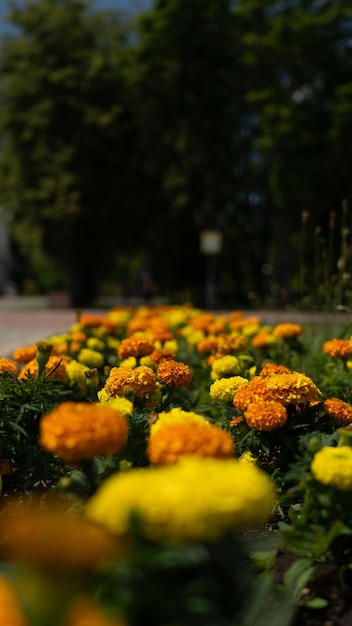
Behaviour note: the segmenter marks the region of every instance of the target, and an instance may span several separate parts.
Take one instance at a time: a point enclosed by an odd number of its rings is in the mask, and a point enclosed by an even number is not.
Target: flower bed
[[[0,470],[2,485],[2,509],[0,517],[0,615],[3,624],[73,626],[198,624],[202,626],[289,625],[302,605],[305,612],[325,610],[329,599],[310,593],[321,567],[332,568],[342,594],[351,582],[352,556],[352,429],[351,384],[352,342],[348,336],[324,340],[292,322],[264,326],[257,317],[247,317],[240,311],[216,314],[186,306],[119,307],[102,314],[80,314],[65,335],[45,337],[35,345],[19,347],[10,357],[0,358]],[[278,581],[277,573],[282,554],[290,554],[292,563]]]

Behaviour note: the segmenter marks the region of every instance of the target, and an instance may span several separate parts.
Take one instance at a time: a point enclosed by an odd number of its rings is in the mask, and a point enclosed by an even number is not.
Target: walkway
[[[0,357],[9,355],[18,347],[32,344],[39,340],[48,338],[52,335],[66,332],[76,320],[75,310],[71,308],[49,308],[46,297],[20,297],[12,296],[0,296]],[[333,329],[338,324],[351,324],[351,335],[352,333],[352,314],[344,313],[328,314],[291,311],[244,311],[247,316],[258,316],[262,323],[275,324],[288,321],[303,324],[311,324],[324,323]],[[99,313],[104,313],[107,309],[99,309]]]

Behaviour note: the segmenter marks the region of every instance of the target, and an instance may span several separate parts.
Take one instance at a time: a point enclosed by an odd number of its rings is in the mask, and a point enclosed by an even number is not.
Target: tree
[[[169,294],[181,290],[186,297],[204,288],[204,263],[199,251],[199,233],[204,228],[225,228],[226,208],[232,203],[236,184],[234,166],[241,158],[239,149],[240,137],[239,121],[242,103],[241,86],[243,82],[239,45],[239,25],[232,10],[232,3],[228,0],[157,0],[151,10],[139,19],[139,37],[135,52],[135,77],[134,88],[139,140],[138,149],[143,158],[142,175],[147,192],[144,199],[146,213],[145,242],[153,252],[155,261],[153,269],[163,287],[163,292]]]
[[[124,105],[125,81],[123,74],[123,56],[127,48],[128,32],[113,15],[93,14],[84,0],[29,0],[21,7],[13,5],[9,13],[9,20],[16,27],[13,35],[7,36],[2,45],[0,65],[1,98],[0,105],[0,201],[11,215],[15,235],[24,247],[40,246],[68,275],[73,304],[78,307],[92,302],[111,260],[110,254],[123,239],[121,234],[125,220],[124,176],[130,140],[128,114]]]

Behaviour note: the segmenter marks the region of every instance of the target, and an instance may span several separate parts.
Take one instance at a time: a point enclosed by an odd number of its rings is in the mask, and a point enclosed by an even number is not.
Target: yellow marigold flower
[[[100,352],[103,352],[105,348],[105,344],[104,341],[96,337],[89,337],[86,342],[86,347],[92,350]]]
[[[193,377],[192,371],[187,364],[179,362],[172,360],[163,359],[159,364],[157,370],[157,374],[159,381],[173,387],[185,387],[191,384]]]
[[[22,612],[20,602],[14,589],[9,580],[4,576],[0,576],[0,623],[4,626],[29,626],[29,625]]]
[[[121,412],[124,416],[132,416],[134,408],[133,403],[129,399],[120,396],[112,397],[108,395],[105,389],[101,389],[103,390],[98,391],[98,397],[99,401],[103,404],[107,404],[116,410]]]
[[[325,342],[322,349],[324,354],[336,358],[346,359],[352,356],[352,339],[346,340],[334,338]]]
[[[341,426],[347,425],[352,423],[352,406],[338,398],[332,398],[325,401],[323,405],[326,412],[332,417],[335,422]]]
[[[45,369],[46,375],[50,374],[49,378],[62,381],[62,382],[66,383],[68,380],[66,369],[66,363],[70,361],[58,356],[50,356],[46,364]],[[36,376],[38,373],[38,363],[37,359],[33,359],[24,365],[18,377],[21,380],[26,378],[29,376]]]
[[[261,401],[257,401],[249,405],[244,414],[246,422],[250,428],[254,430],[267,431],[275,430],[284,426],[287,421],[288,417],[286,409],[281,403],[274,400],[263,400]]]
[[[241,455],[241,456],[239,460],[243,463],[254,464],[258,461],[257,460],[255,456],[249,451],[248,451]]]
[[[102,367],[104,363],[104,355],[97,351],[87,348],[82,348],[77,356],[77,360],[85,365],[90,368],[98,368],[98,369]]]
[[[273,333],[274,337],[281,339],[285,339],[289,338],[296,337],[302,334],[302,328],[300,324],[287,322],[285,323],[281,323],[276,325],[273,329]]]
[[[240,373],[241,368],[239,359],[233,355],[225,355],[225,356],[215,359],[212,365],[211,376],[212,380],[215,380],[219,378],[228,377],[236,375]]]
[[[66,363],[66,371],[69,381],[70,386],[78,385],[77,386],[83,394],[86,394],[88,390],[87,389],[86,380],[84,374],[84,370],[85,372],[87,366],[73,359],[70,362]]]
[[[232,402],[234,395],[236,391],[240,386],[248,384],[248,380],[240,376],[232,376],[234,377],[222,378],[216,380],[210,387],[209,394],[212,399],[218,402],[226,402],[224,403]]]
[[[120,344],[120,340],[114,337],[108,336],[106,337],[107,347],[111,350],[116,350],[116,354]]]
[[[154,342],[146,337],[136,336],[133,337],[129,337],[122,340],[118,349],[118,355],[120,359],[125,359],[131,356],[137,357],[146,356],[152,353],[154,349]]]
[[[12,373],[16,375],[18,374],[18,366],[16,362],[11,359],[5,357],[1,357],[3,358],[0,358],[0,373],[8,372]]]
[[[167,340],[163,343],[163,347],[165,350],[169,350],[175,354],[176,355],[179,349],[179,346],[177,341],[175,338]]]
[[[131,356],[129,357],[128,357],[122,361],[121,360],[120,366],[122,366],[134,369],[137,365],[137,361],[136,357],[132,356]]]
[[[123,414],[106,404],[78,402],[62,402],[52,412],[42,418],[40,422],[40,445],[53,454],[57,455],[68,463],[92,459],[96,456],[103,456],[118,453],[124,446],[127,440],[128,426],[126,418]]]
[[[154,541],[183,543],[188,542],[217,540],[230,531],[247,527],[265,521],[271,514],[275,501],[275,490],[270,477],[256,466],[243,463],[236,459],[224,459],[188,457],[173,465],[144,469],[132,469],[126,472],[113,475],[104,481],[96,493],[86,505],[86,511],[89,518],[106,526],[110,531],[120,534],[126,533],[129,529],[130,513],[135,512],[141,520],[141,530],[145,537]]]
[[[74,602],[74,603],[65,622],[64,626],[128,626],[126,621],[122,618],[119,618],[108,615],[91,597],[87,598],[82,598]]]
[[[257,333],[258,333],[260,326],[259,321],[255,321],[255,322],[243,326],[241,330],[243,336],[247,337],[251,337]]]
[[[311,471],[315,479],[325,485],[330,485],[342,491],[348,491],[352,490],[352,448],[349,446],[340,446],[336,447],[326,446],[316,453],[311,464]]]
[[[234,456],[234,441],[229,433],[210,423],[200,416],[191,412],[180,412],[172,411],[168,413],[161,413],[156,423],[152,425],[147,447],[147,454],[151,464],[158,465],[172,464],[179,461],[181,457],[192,454],[203,457],[229,458]]]
[[[44,509],[40,503],[32,503],[20,502],[16,503],[16,516],[12,512],[5,512],[0,518],[1,544],[2,556],[9,560],[36,565],[44,569],[67,572],[71,571],[82,572],[95,570],[112,558],[113,554],[122,547],[104,528],[94,524],[81,515],[69,513],[60,507],[52,505]]]
[[[20,363],[27,363],[32,360],[36,358],[37,347],[34,343],[34,345],[27,346],[25,347],[21,347],[15,350],[12,355],[15,360]]]
[[[204,337],[205,336],[203,331],[199,329],[200,330],[194,330],[193,328],[189,327],[185,327],[182,332],[181,334],[186,337],[187,343],[190,348],[194,348]]]

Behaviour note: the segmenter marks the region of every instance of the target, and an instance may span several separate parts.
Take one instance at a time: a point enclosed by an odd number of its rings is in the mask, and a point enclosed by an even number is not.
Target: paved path
[[[0,296],[0,357],[9,355],[18,347],[32,344],[39,340],[47,338],[54,334],[59,334],[67,331],[76,320],[76,314],[74,308],[50,308],[45,297],[34,297]],[[334,314],[308,313],[293,311],[244,311],[247,316],[258,316],[263,323],[274,324],[287,321],[293,321],[303,324],[314,324],[323,322],[327,325],[331,324],[331,328],[336,327],[337,322],[344,324],[351,324],[351,335],[352,333],[352,314],[342,313]],[[108,308],[95,310],[95,312],[104,313]]]

